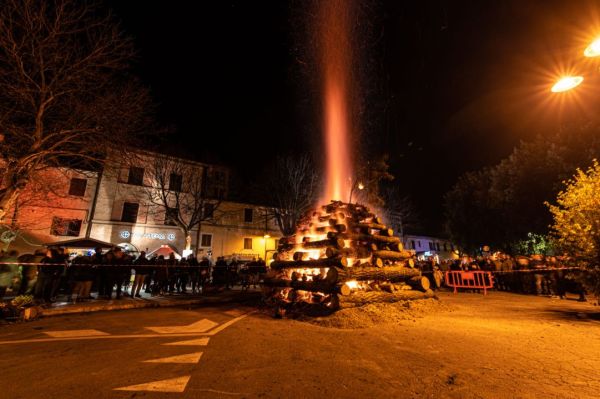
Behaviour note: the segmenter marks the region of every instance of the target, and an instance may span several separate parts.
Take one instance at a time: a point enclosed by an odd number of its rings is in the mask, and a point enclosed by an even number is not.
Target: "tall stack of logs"
[[[265,299],[279,306],[300,303],[317,304],[332,310],[339,308],[339,296],[346,296],[362,292],[371,292],[370,298],[375,297],[374,292],[391,293],[398,291],[418,290],[425,291],[429,290],[429,280],[421,275],[420,271],[414,268],[414,252],[404,250],[400,238],[395,236],[393,230],[386,226],[380,218],[363,205],[333,201],[306,216],[299,224],[296,235],[281,239],[270,270],[263,284]]]

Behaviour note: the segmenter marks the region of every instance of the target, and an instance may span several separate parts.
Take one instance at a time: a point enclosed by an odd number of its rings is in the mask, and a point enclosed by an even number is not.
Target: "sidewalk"
[[[148,294],[142,294],[142,298],[133,298],[126,296],[119,300],[114,299],[110,300],[90,300],[78,303],[73,303],[62,301],[58,301],[47,307],[40,307],[40,315],[43,317],[62,316],[61,315],[93,312],[145,308],[182,306],[191,305],[206,305],[242,302],[259,299],[261,294],[259,289],[251,289],[242,291],[240,287],[236,287],[232,289],[219,292],[212,292],[204,294],[176,294],[164,296],[151,296]]]

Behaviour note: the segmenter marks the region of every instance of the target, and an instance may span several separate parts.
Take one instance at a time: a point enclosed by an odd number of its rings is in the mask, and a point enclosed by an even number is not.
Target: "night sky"
[[[600,33],[600,2],[571,0],[437,1],[402,1],[364,0],[359,24],[365,35],[356,39],[363,52],[358,64],[365,109],[361,129],[371,155],[387,153],[397,182],[418,206],[424,230],[436,234],[442,226],[442,197],[461,173],[495,163],[507,156],[518,142],[557,128],[560,124],[594,118],[598,84],[593,78],[575,95],[552,97],[548,90],[555,76],[568,70],[597,69],[597,65],[582,62],[580,55],[589,41]],[[159,108],[159,122],[176,130],[168,140],[180,155],[231,166],[241,181],[251,186],[276,155],[309,151],[320,157],[319,100],[310,79],[315,70],[306,55],[310,49],[305,28],[310,9],[307,1],[199,1],[109,1],[126,32],[135,38],[140,53],[135,69],[152,91]]]

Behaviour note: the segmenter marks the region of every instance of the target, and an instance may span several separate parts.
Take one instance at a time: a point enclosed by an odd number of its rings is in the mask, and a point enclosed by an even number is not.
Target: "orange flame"
[[[327,203],[332,200],[348,200],[352,184],[352,171],[349,142],[350,132],[348,113],[350,93],[350,63],[351,59],[350,36],[351,12],[349,3],[343,0],[329,0],[321,2],[321,22],[320,36],[322,53],[321,58],[323,74],[324,104],[324,125],[326,160],[325,184],[322,202]]]

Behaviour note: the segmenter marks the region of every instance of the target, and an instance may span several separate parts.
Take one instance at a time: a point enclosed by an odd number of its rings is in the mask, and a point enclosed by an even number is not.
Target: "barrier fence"
[[[454,293],[456,294],[458,288],[475,289],[482,289],[485,296],[487,293],[487,289],[493,288],[493,283],[494,279],[491,272],[487,271],[447,271],[445,274],[445,285],[454,289]]]

